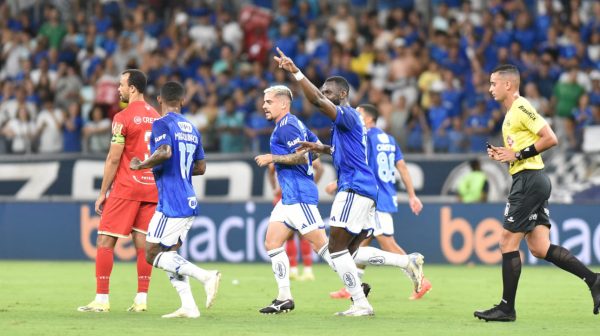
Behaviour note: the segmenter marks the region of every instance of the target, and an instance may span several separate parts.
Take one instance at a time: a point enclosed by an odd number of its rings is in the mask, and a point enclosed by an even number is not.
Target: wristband
[[[297,81],[299,81],[303,79],[304,78],[305,78],[304,74],[300,71],[296,72],[292,74]]]
[[[539,153],[536,149],[534,144],[531,145],[523,149],[519,152],[520,154],[520,158],[518,159],[527,159],[534,156],[538,155]]]

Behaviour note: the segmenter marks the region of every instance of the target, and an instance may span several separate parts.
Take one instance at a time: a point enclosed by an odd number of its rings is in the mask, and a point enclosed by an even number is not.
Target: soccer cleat
[[[107,303],[101,303],[94,300],[94,301],[85,306],[78,307],[77,310],[81,312],[109,312],[110,310],[110,305],[107,301]]]
[[[336,316],[373,316],[374,314],[373,308],[369,305],[365,306],[360,306],[353,304],[352,304],[350,308],[346,311],[340,312],[335,313]]]
[[[142,312],[147,311],[147,304],[145,303],[141,303],[139,304],[134,302],[127,310],[129,312]]]
[[[494,305],[494,307],[490,309],[482,311],[475,311],[474,316],[478,318],[487,322],[491,321],[504,322],[512,322],[516,320],[516,312],[514,309],[510,312],[507,313],[500,308],[500,305]]]
[[[289,276],[290,280],[301,280],[300,273],[299,275],[298,268],[296,267],[291,267],[289,272]]]
[[[169,314],[162,315],[162,318],[197,318],[201,315],[197,307],[193,308],[185,308],[181,307],[174,312]]]
[[[593,300],[594,307],[593,308],[593,313],[598,316],[600,309],[600,274],[596,274],[597,276],[596,280],[592,286],[590,288],[591,293]]]
[[[431,290],[432,286],[429,280],[424,277],[423,276],[422,284],[421,288],[422,287],[420,292],[413,292],[413,294],[408,298],[411,300],[417,300],[421,298],[427,293]]]
[[[281,301],[280,301],[276,299],[272,301],[272,304],[259,310],[260,314],[275,314],[286,313],[291,311],[295,308],[294,301],[290,299]]]
[[[210,308],[213,304],[217,294],[220,282],[221,277],[221,273],[218,271],[213,271],[215,272],[214,276],[205,282],[204,287],[206,295],[206,309]]]
[[[304,271],[298,278],[298,280],[303,281],[314,281],[315,279],[315,277],[313,273],[312,272],[308,272]]]
[[[423,269],[424,257],[419,253],[413,253],[409,255],[409,262],[406,268],[407,273],[413,282],[414,288],[414,292],[418,293],[422,291],[423,275]]]
[[[345,287],[342,287],[340,290],[332,292],[329,293],[330,298],[337,299],[347,299],[351,298],[351,294],[347,291]]]

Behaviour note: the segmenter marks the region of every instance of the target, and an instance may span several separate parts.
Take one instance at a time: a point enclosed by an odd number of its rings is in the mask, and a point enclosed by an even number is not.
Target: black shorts
[[[542,170],[525,170],[512,175],[513,180],[504,213],[504,228],[512,232],[530,232],[538,225],[545,225],[550,227],[550,222],[548,206],[548,201],[551,191],[551,183],[549,179]]]

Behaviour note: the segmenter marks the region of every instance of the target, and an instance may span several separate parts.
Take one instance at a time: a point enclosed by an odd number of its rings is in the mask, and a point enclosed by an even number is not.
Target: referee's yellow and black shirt
[[[547,123],[543,117],[539,115],[535,109],[526,98],[518,97],[512,104],[505,117],[502,127],[504,146],[511,149],[515,152],[519,151],[527,147],[536,142],[540,138],[537,134]],[[540,154],[530,158],[515,161],[510,164],[509,173],[512,175],[524,170],[539,170],[544,168],[544,164]]]

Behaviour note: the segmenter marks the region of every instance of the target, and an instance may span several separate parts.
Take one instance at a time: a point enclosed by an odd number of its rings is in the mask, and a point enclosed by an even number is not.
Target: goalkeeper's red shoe
[[[329,292],[330,298],[337,299],[347,299],[351,298],[351,294],[347,291],[345,287],[343,287],[339,290],[334,292]]]
[[[422,280],[421,287],[421,291],[417,292],[413,292],[413,294],[408,298],[411,300],[417,300],[422,298],[425,294],[431,290],[432,286],[429,280],[424,277]]]

